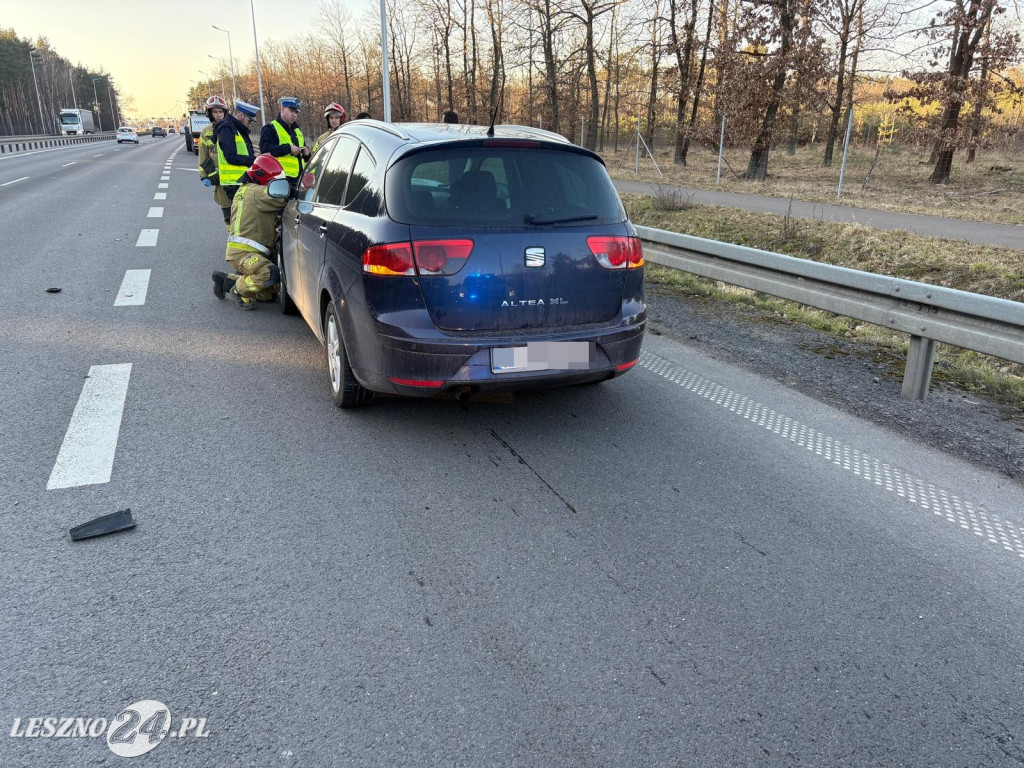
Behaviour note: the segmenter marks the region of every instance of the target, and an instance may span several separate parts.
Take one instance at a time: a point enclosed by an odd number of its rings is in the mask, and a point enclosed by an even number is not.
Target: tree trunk
[[[681,163],[685,166],[687,158],[690,141],[697,119],[706,68],[706,64],[715,10],[714,0],[709,1],[709,11],[706,31],[696,85],[694,89],[694,94],[690,118],[681,154]]]
[[[658,14],[656,10],[655,17],[652,21],[651,54],[651,81],[647,110],[647,120],[645,140],[652,152],[654,145],[654,134],[656,114],[656,108],[661,47],[658,37]]]
[[[684,121],[690,88],[690,68],[693,57],[694,36],[697,18],[697,2],[691,2],[690,14],[685,31],[685,41],[680,44],[676,19],[676,0],[670,0],[670,30],[675,51],[680,81],[677,99],[676,127],[673,163],[678,164],[683,164],[683,148],[687,132]]]
[[[831,116],[826,137],[826,141],[823,159],[823,167],[832,167],[834,151],[840,118],[842,111],[842,104],[845,93],[845,72],[851,20],[845,17],[840,37],[840,46],[835,96],[831,110]]]
[[[794,20],[790,0],[782,0],[779,10],[779,24],[781,33],[779,59],[777,63],[777,70],[773,83],[770,102],[764,117],[748,163],[748,168],[743,178],[747,180],[765,181],[767,174],[768,156],[777,115],[781,102],[783,90],[787,79],[789,60],[792,47]]]

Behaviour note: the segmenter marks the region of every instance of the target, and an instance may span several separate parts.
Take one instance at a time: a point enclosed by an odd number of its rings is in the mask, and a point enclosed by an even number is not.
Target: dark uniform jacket
[[[297,131],[299,127],[297,122],[289,126],[285,124],[280,115],[273,121],[265,125],[262,129],[260,136],[259,149],[261,154],[267,153],[278,158],[290,154],[290,145],[302,146],[298,138]],[[274,126],[276,121],[286,132],[290,138],[290,144],[279,144],[278,134]]]
[[[243,125],[237,118],[230,114],[225,116],[223,120],[218,123],[216,129],[217,141],[226,160],[234,165],[250,167],[255,158],[253,151],[252,143],[248,128]],[[238,155],[235,140],[236,134],[241,135],[249,151],[249,156]]]

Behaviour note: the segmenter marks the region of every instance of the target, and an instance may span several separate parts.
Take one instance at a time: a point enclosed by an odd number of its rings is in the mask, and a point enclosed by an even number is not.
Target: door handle
[[[300,215],[298,214],[297,214],[294,219],[294,222],[296,226],[299,224],[300,219]]]
[[[323,237],[328,229],[328,224],[324,223],[320,225],[319,230],[320,236]]]

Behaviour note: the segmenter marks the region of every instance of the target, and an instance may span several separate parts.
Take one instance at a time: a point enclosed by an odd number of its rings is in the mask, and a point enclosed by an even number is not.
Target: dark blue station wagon
[[[340,127],[312,158],[284,214],[277,260],[281,273],[280,308],[286,313],[299,312],[325,347],[333,401],[342,408],[363,405],[377,393],[427,397],[450,390],[462,397],[478,392],[519,390],[599,381],[619,376],[637,363],[646,325],[642,248],[599,156],[552,133],[529,127],[386,123],[362,119]]]

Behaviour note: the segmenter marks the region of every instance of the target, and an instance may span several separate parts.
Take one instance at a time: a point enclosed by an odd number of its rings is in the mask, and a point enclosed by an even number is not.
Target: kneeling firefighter
[[[277,178],[285,178],[281,163],[270,154],[262,154],[255,159],[252,165],[239,179],[239,187],[232,201],[228,240],[225,258],[233,269],[232,273],[216,271],[212,274],[214,295],[222,300],[228,292],[233,294],[237,308],[245,310],[255,309],[255,301],[270,301],[276,297],[280,276],[279,268],[268,258],[275,243],[280,213],[288,199],[271,197],[265,185]]]

